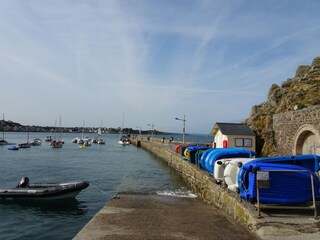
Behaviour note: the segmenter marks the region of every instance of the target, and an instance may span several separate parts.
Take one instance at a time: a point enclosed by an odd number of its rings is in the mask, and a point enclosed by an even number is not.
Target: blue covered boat
[[[218,151],[222,150],[222,151],[235,149],[239,150],[239,149],[243,150],[243,148],[209,148],[209,149],[205,151],[201,154],[199,163],[201,167],[201,168],[206,169],[206,168],[205,164],[209,154],[214,154],[212,153]]]
[[[240,189],[240,196],[241,198],[253,203],[257,201],[257,193],[256,186],[258,177],[259,183],[259,199],[260,203],[269,204],[290,205],[306,203],[312,201],[313,201],[311,179],[312,177],[313,180],[315,196],[316,200],[320,200],[320,184],[318,176],[307,168],[300,166],[288,164],[267,163],[255,161],[251,161],[243,166],[238,176],[238,182]]]
[[[211,148],[207,149],[203,149],[199,150],[195,153],[195,163],[199,169],[200,167],[201,169],[201,158],[203,154],[207,152],[207,151],[213,149]]]
[[[312,154],[307,154],[309,155],[302,155],[282,156],[269,157],[257,158],[253,162],[266,163],[288,164],[301,166],[306,168],[312,171],[313,172],[318,172],[320,169],[320,156]]]
[[[197,146],[188,146],[185,150],[185,154],[184,154],[187,159],[188,160],[192,163],[196,163],[195,156],[197,152],[201,150],[205,150],[209,149],[209,147],[201,145]]]
[[[310,155],[300,155],[284,156],[266,157],[262,158],[258,158],[254,160],[251,161],[252,165],[254,163],[262,163],[283,164],[287,164],[301,166],[306,168],[315,173],[320,171],[320,156],[312,154],[308,154]],[[243,186],[243,185],[239,183],[244,180],[244,176],[248,176],[247,171],[245,168],[241,168],[239,172],[238,179],[238,183],[240,188],[240,192],[244,191]]]
[[[250,150],[245,149],[241,148],[216,148],[213,150],[207,150],[206,152],[202,154],[201,159],[201,164],[202,168],[203,168],[211,173],[213,173],[214,169],[214,164],[216,160],[224,158],[250,158],[256,155],[256,153]]]
[[[222,149],[220,148],[211,148],[203,152],[200,158],[200,164],[201,168],[205,169],[204,163],[206,158],[209,153],[213,151],[217,151],[218,149]]]

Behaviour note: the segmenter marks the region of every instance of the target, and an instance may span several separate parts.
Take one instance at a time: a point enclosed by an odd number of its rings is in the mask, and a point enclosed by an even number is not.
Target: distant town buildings
[[[11,132],[56,132],[56,131],[69,133],[73,132],[78,133],[82,132],[83,127],[64,127],[42,126],[35,126],[21,125],[21,124],[10,121],[0,120],[0,131]],[[100,129],[102,133],[115,134],[119,134],[120,132],[123,134],[139,134],[140,130],[138,129],[126,128],[122,129],[122,132],[120,127],[116,128],[108,128],[104,127]],[[84,130],[85,133],[97,133],[99,128],[95,127],[85,127]],[[141,135],[142,134],[151,134],[149,130],[141,130]],[[162,134],[164,133],[156,130],[153,130],[153,133],[157,135],[158,134]]]

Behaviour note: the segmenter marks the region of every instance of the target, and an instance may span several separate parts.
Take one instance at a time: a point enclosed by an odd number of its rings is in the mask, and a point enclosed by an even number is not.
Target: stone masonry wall
[[[293,154],[293,151],[295,147],[295,137],[299,129],[303,126],[307,124],[313,126],[316,131],[320,132],[320,106],[318,105],[312,107],[306,108],[299,110],[287,112],[286,113],[276,114],[273,117],[273,129],[274,129],[277,151],[279,155],[289,155]]]

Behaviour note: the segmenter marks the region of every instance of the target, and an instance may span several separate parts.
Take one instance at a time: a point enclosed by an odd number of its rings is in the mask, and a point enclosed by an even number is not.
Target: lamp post
[[[175,120],[183,121],[183,143],[185,143],[185,123],[186,121],[185,116],[184,114],[183,119],[179,118],[176,117]]]
[[[151,138],[153,138],[154,124],[154,123],[150,124],[147,124],[147,125],[152,127],[151,136]]]
[[[139,130],[139,137],[141,140],[141,126],[136,126]]]

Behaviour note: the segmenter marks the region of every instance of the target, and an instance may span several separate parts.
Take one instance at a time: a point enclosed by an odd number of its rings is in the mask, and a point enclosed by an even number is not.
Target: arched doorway
[[[312,126],[308,125],[301,127],[300,129],[296,135],[295,140],[295,145],[294,154],[316,154],[316,150],[317,132]]]
[[[311,132],[309,132],[306,136],[302,144],[302,153],[300,154],[315,154],[315,134],[314,134]]]

